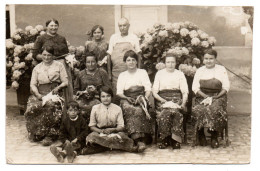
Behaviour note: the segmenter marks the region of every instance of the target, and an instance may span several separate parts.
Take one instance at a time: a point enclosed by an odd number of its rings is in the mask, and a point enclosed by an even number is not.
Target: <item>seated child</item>
[[[56,146],[52,145],[50,148],[51,153],[57,158],[58,162],[64,162],[64,159],[67,155],[67,159],[69,163],[72,163],[76,156],[80,153],[81,149],[83,149],[86,143],[86,137],[88,134],[88,127],[85,119],[80,115],[79,114],[79,106],[77,102],[76,101],[72,101],[68,103],[67,108],[67,116],[63,118],[60,128],[60,134],[59,139],[62,143],[61,148],[62,146],[62,150],[59,150]]]
[[[124,123],[122,109],[115,104],[111,103],[111,100],[113,96],[113,93],[111,88],[104,86],[100,90],[100,98],[102,103],[97,105],[93,106],[91,113],[89,126],[92,132],[87,136],[86,141],[86,147],[83,148],[81,153],[86,155],[91,154],[97,153],[113,149],[121,150],[131,152],[142,152],[143,150],[134,145],[134,141],[130,138],[124,132]]]

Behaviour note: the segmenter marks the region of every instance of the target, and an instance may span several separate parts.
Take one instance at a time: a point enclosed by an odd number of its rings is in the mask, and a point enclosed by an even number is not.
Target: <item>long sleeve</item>
[[[87,136],[89,131],[88,128],[87,124],[85,120],[86,119],[80,118],[81,119],[80,122],[80,131],[81,129],[79,136],[78,134],[77,138],[79,141],[83,141],[86,137]]]
[[[144,87],[146,92],[147,91],[151,91],[151,83],[148,75],[146,71],[144,70],[141,71],[144,73],[139,75],[143,77],[139,78],[142,79],[142,84]]]
[[[61,82],[67,82],[68,84],[68,76],[65,68],[63,64],[61,64],[60,67],[60,78]]]
[[[37,67],[35,67],[32,72],[31,81],[30,80],[30,85],[35,85],[36,87],[38,83],[37,78],[38,78],[37,73]]]
[[[109,44],[108,48],[107,53],[111,55],[113,51],[114,43],[114,36],[113,34],[110,38]]]
[[[153,84],[153,88],[152,88],[154,92],[158,92],[157,93],[159,92],[160,82],[159,80],[160,76],[159,77],[160,73],[159,71],[158,71],[155,76],[154,83]]]
[[[120,74],[117,81],[117,93],[115,94],[123,94],[124,92],[124,78],[123,73],[120,73]]]
[[[95,106],[93,106],[91,112],[90,117],[90,121],[88,126],[90,127],[95,126],[97,126],[96,115],[96,110]]]
[[[36,59],[36,57],[39,53],[40,55],[41,48],[42,50],[43,42],[42,38],[40,35],[38,38],[37,36],[36,42],[35,40],[33,51],[33,58]]]
[[[197,93],[200,89],[200,83],[199,85],[200,75],[200,69],[198,69],[195,74],[194,77],[192,86],[192,90],[196,95]]]
[[[106,71],[102,69],[100,69],[100,73],[102,78],[103,85],[108,87],[111,88],[112,88],[111,82],[110,81],[108,77],[108,75]]]
[[[64,54],[68,54],[69,52],[69,50],[67,44],[66,38],[63,38],[63,40],[64,48],[62,50]]]
[[[64,122],[63,122],[64,121],[66,120],[63,120],[62,123],[61,122],[60,131],[59,139],[63,144],[67,139],[68,141],[68,133],[64,124],[66,123]]]
[[[134,43],[134,47],[136,51],[136,53],[142,52],[141,51],[140,46],[139,39],[135,34],[134,37],[135,35]]]
[[[187,95],[189,91],[188,88],[187,81],[183,73],[181,71],[180,73],[180,89],[183,95],[184,94],[186,93]]]
[[[120,107],[120,111],[117,118],[117,126],[120,127],[118,126],[123,127],[124,127],[124,123],[122,110]]]
[[[76,94],[77,91],[80,91],[81,86],[80,79],[80,75],[79,73],[76,77],[75,81],[74,82],[74,93]]]
[[[226,90],[228,92],[230,88],[230,84],[227,72],[225,68],[223,66],[222,69],[223,67],[222,74],[223,74],[222,79],[223,79],[222,82],[222,88]]]

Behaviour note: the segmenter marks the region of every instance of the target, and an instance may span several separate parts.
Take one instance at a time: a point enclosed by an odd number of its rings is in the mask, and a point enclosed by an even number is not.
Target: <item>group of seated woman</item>
[[[153,85],[151,83],[146,70],[137,68],[138,58],[137,54],[132,50],[127,51],[124,55],[123,60],[126,64],[127,70],[119,74],[116,90],[116,94],[113,94],[112,86],[107,73],[102,67],[98,67],[98,58],[94,53],[88,52],[84,60],[86,67],[77,75],[74,84],[71,79],[66,63],[55,60],[57,55],[57,51],[50,41],[52,39],[63,40],[55,35],[49,35],[56,28],[52,26],[46,38],[48,44],[41,43],[41,54],[42,62],[37,65],[33,70],[30,86],[32,94],[28,101],[27,109],[25,113],[26,125],[29,135],[29,139],[33,141],[41,141],[43,145],[50,145],[58,139],[62,140],[62,152],[55,146],[51,146],[51,151],[61,163],[66,155],[71,163],[77,154],[91,154],[104,151],[111,149],[115,149],[133,152],[142,152],[146,149],[146,145],[151,144],[154,133],[154,125],[151,106],[151,93],[155,100],[155,104],[156,122],[158,126],[158,147],[162,149],[170,145],[175,149],[180,149],[184,134],[183,129],[183,111],[185,111],[187,98],[189,93],[186,79],[183,73],[175,68],[176,66],[177,57],[172,54],[167,54],[165,58],[165,68],[156,73]],[[214,149],[220,145],[217,138],[219,132],[223,130],[227,121],[227,115],[226,110],[227,100],[226,95],[229,89],[229,82],[227,73],[224,67],[216,64],[216,60],[217,54],[215,50],[210,50],[205,53],[203,61],[205,65],[198,69],[195,75],[193,83],[193,90],[196,95],[195,104],[192,111],[192,117],[197,129],[198,128],[200,145],[205,146],[207,142],[204,133],[204,127],[208,129],[211,134],[211,145]],[[46,96],[57,95],[57,93],[60,100],[54,102],[46,100]],[[112,103],[115,96],[120,97],[120,104],[116,104]],[[74,92],[67,93],[72,88],[74,86]],[[48,26],[56,23],[52,20]],[[69,98],[69,94],[75,94]]]

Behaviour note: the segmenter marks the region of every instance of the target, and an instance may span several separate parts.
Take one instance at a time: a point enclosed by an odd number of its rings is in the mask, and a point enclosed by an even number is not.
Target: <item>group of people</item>
[[[158,148],[163,149],[170,145],[175,149],[180,149],[184,134],[183,129],[183,117],[189,92],[186,79],[183,73],[176,69],[176,58],[174,54],[168,53],[164,59],[166,68],[157,72],[152,85],[146,70],[140,69],[141,63],[141,52],[138,39],[134,34],[128,33],[130,24],[126,18],[121,18],[118,24],[120,32],[111,36],[109,44],[105,43],[102,37],[104,33],[104,27],[97,25],[91,31],[92,41],[85,44],[84,63],[86,67],[76,75],[76,79],[73,82],[70,68],[64,58],[69,52],[65,38],[56,33],[60,25],[54,18],[46,22],[47,33],[36,39],[33,56],[41,62],[33,69],[30,85],[32,94],[29,99],[25,114],[27,130],[29,134],[29,139],[33,141],[39,141],[46,146],[51,145],[50,150],[59,162],[63,162],[65,157],[72,163],[78,154],[84,155],[97,153],[112,149],[116,149],[131,152],[143,152],[148,144],[152,143],[155,123],[151,114],[155,112],[158,129]],[[208,129],[211,134],[211,146],[216,149],[219,145],[218,133],[222,131],[227,121],[226,105],[227,101],[226,95],[229,89],[229,82],[227,73],[224,67],[216,64],[217,54],[215,50],[208,50],[205,54],[203,61],[205,65],[198,69],[194,78],[192,89],[196,95],[195,104],[192,111],[192,118],[198,130],[200,145],[205,146],[207,142],[204,132],[204,127]],[[151,108],[151,96],[154,97],[155,110]],[[49,98],[57,99],[53,101],[45,100]],[[107,57],[107,63],[102,62]],[[58,144],[52,143],[58,139]]]

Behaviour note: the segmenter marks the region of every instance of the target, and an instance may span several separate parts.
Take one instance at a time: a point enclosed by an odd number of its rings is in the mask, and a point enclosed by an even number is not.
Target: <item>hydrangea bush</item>
[[[144,67],[152,79],[157,71],[165,67],[163,61],[167,53],[171,53],[177,56],[177,64],[176,68],[182,71],[185,75],[193,77],[195,73],[197,68],[201,66],[201,62],[204,55],[204,51],[211,48],[215,45],[216,41],[215,37],[210,37],[208,34],[201,30],[194,24],[190,22],[186,21],[187,22],[170,23],[164,24],[156,24],[151,28],[147,29],[147,33],[140,33],[136,35],[140,38],[140,44],[143,56],[143,61]]]
[[[10,39],[6,39],[6,77],[7,85],[11,85],[13,88],[18,89],[20,83],[25,83],[24,79],[28,80],[31,76],[32,70],[37,63],[37,62],[32,56],[32,50],[34,46],[34,43],[37,37],[45,33],[44,28],[42,25],[37,25],[36,27],[28,26],[23,30],[19,28],[14,32]]]

